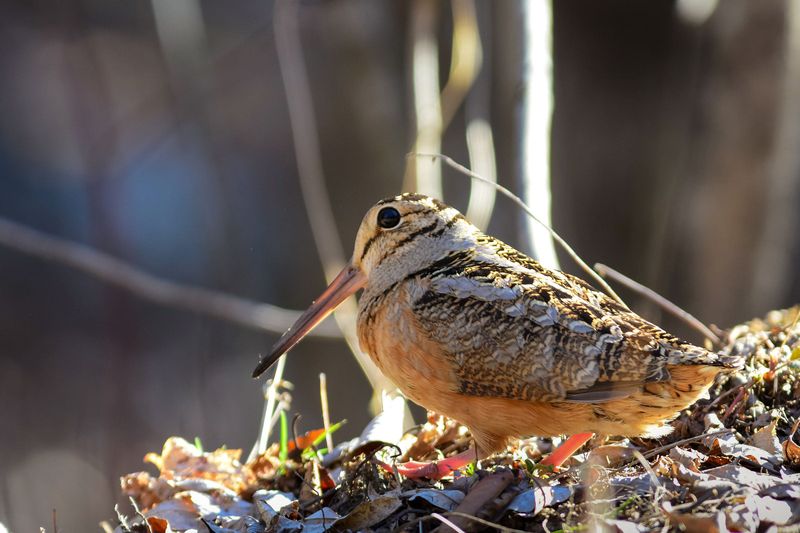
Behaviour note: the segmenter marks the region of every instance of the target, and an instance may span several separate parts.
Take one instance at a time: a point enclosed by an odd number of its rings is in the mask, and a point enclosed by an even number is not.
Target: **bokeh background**
[[[274,2],[175,0],[109,2],[104,0],[6,1],[0,4],[0,218],[107,253],[159,278],[300,311],[326,286],[299,181],[286,93],[277,55]],[[794,0],[602,0],[553,2],[553,72],[552,185],[554,226],[588,262],[604,262],[657,290],[706,322],[724,327],[800,300],[800,253],[797,212],[800,205],[800,25]],[[0,522],[11,531],[51,530],[53,508],[61,531],[94,531],[119,499],[118,475],[143,468],[141,458],[171,435],[201,438],[206,448],[224,445],[249,450],[257,434],[263,395],[249,373],[278,335],[151,301],[63,265],[0,245]],[[322,172],[340,240],[348,251],[363,213],[376,200],[402,191],[407,157],[416,135],[412,63],[417,9],[431,14],[443,86],[451,65],[454,9],[472,6],[484,59],[468,95],[444,130],[441,151],[467,163],[465,125],[476,110],[491,124],[499,182],[520,190],[520,99],[525,89],[523,2],[308,0],[290,6],[311,91]],[[317,373],[326,371],[333,420],[350,420],[340,437],[356,435],[369,418],[369,386],[342,341],[310,338],[293,351],[286,377],[296,385],[292,410],[302,413],[301,429],[320,426]],[[524,250],[523,213],[499,197],[488,230]],[[620,291],[638,311],[697,342],[698,336],[631,293]],[[466,209],[470,181],[445,168],[444,200]],[[564,269],[578,272],[565,258]]]

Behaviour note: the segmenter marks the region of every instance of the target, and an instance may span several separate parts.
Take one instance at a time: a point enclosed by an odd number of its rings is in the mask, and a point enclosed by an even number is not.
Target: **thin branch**
[[[260,428],[258,437],[248,457],[247,462],[251,462],[259,455],[264,453],[268,445],[270,435],[275,423],[273,420],[275,409],[275,403],[277,399],[277,390],[283,380],[283,376],[285,367],[287,354],[283,354],[278,360],[273,378],[265,384],[266,388],[265,393],[265,403],[261,418]]]
[[[333,450],[333,438],[330,429],[330,417],[327,388],[327,379],[325,373],[320,373],[319,376],[320,392],[321,408],[323,421],[323,425],[325,432],[326,444],[329,452]]]
[[[797,199],[800,194],[800,153],[797,149],[800,138],[800,101],[797,97],[800,86],[800,5],[796,2],[786,2],[784,69],[780,92],[779,111],[776,116],[775,138],[768,177],[763,187],[766,191],[765,206],[760,237],[752,255],[754,264],[750,301],[753,309],[767,309],[781,300],[797,273],[796,256],[797,247],[796,230],[800,218],[797,207]]]
[[[524,533],[525,530],[521,530],[500,525],[500,524],[483,519],[479,517],[456,511],[444,512],[444,515],[463,518],[493,529],[502,533]]]
[[[724,429],[715,432],[692,436],[654,449],[642,454],[645,459],[649,459],[673,448],[701,440],[707,437],[714,437],[734,432],[734,429]]]
[[[633,448],[632,452],[636,461],[638,461],[644,469],[648,475],[651,481],[651,484],[655,487],[663,490],[663,486],[660,482],[657,475],[656,475],[648,461],[639,450]]]
[[[416,133],[413,151],[439,152],[441,147],[441,137],[444,126],[442,115],[439,74],[438,47],[436,32],[436,27],[439,3],[432,0],[414,0],[411,5],[411,22],[410,29],[411,51],[412,88]],[[404,190],[414,191],[442,199],[441,169],[439,164],[422,166],[422,162],[414,161],[412,165],[407,165],[407,175],[403,185]]]
[[[600,263],[595,263],[594,268],[601,276],[610,278],[615,281],[632,290],[638,294],[650,300],[669,313],[683,321],[709,339],[717,346],[721,346],[722,342],[720,338],[711,330],[694,316],[685,311],[675,304],[651,289],[641,284],[610,267]]]
[[[608,284],[608,283],[586,264],[577,254],[568,243],[549,226],[540,220],[526,204],[517,196],[508,189],[483,177],[458,163],[448,156],[441,154],[410,153],[408,157],[441,159],[446,164],[452,168],[474,179],[490,185],[514,202],[538,223],[545,227],[556,241],[584,271],[596,281],[602,289],[623,307],[629,309],[624,302]]]
[[[522,121],[520,173],[525,203],[531,206],[537,215],[547,226],[551,226],[551,173],[550,162],[552,113],[554,103],[552,68],[552,9],[551,0],[530,0],[521,4],[524,18],[524,61],[521,67],[523,71],[523,117]],[[535,258],[549,268],[560,268],[551,234],[527,220],[525,226]]]
[[[346,258],[336,227],[336,223],[325,183],[317,127],[309,81],[303,56],[303,48],[298,25],[299,3],[293,0],[278,0],[274,8],[274,30],[279,66],[285,90],[301,189],[315,244],[320,257],[327,281],[331,282],[345,264]],[[350,349],[374,390],[389,390],[393,388],[388,379],[383,376],[369,357],[360,350],[356,331],[357,309],[354,299],[350,298],[338,307],[334,317]]]
[[[300,186],[314,240],[327,280],[332,280],[344,266],[346,261],[345,254],[338,232],[325,181],[311,91],[303,56],[303,49],[298,27],[299,3],[294,0],[278,0],[274,7],[274,28],[278,61],[285,90]]]
[[[465,533],[464,530],[459,527],[451,521],[438,513],[431,513],[431,516],[444,524],[449,527],[454,531],[458,533]]]
[[[128,291],[134,295],[168,307],[179,308],[255,329],[282,334],[293,324],[300,315],[298,311],[287,310],[270,304],[256,302],[211,290],[184,285],[158,278],[111,256],[82,245],[54,237],[9,220],[0,217],[0,245],[47,260],[63,264],[93,276],[105,282]],[[341,334],[333,324],[324,322],[309,334],[327,338],[341,338]]]
[[[469,121],[466,128],[467,147],[470,161],[470,166],[492,183],[496,183],[497,179],[496,172],[496,161],[492,130],[487,120],[480,118],[476,118]],[[481,230],[487,230],[495,206],[496,194],[495,188],[480,182],[472,181],[467,211],[467,218]]]
[[[487,61],[480,61],[484,53],[484,48],[474,2],[469,1],[465,9],[460,0],[454,0],[453,7],[454,20],[468,18],[462,25],[466,24],[475,29],[465,34],[475,40],[474,44],[465,48],[475,54],[474,62],[479,63],[481,76],[473,79],[465,101],[466,138],[470,167],[482,176],[493,182],[497,182],[496,158],[493,135],[489,120],[491,104],[491,75],[488,71],[491,67],[491,53],[485,54]],[[494,209],[496,198],[496,189],[483,183],[471,180],[470,194],[466,214],[467,218],[481,230],[487,230]],[[488,38],[485,46],[491,46],[491,38]],[[454,38],[454,57],[456,54],[455,44],[459,41]],[[458,27],[458,23],[454,23],[454,27]]]
[[[481,67],[482,59],[482,52],[475,4],[474,0],[451,0],[453,23],[450,72],[446,84],[442,90],[440,102],[442,131],[446,130],[458,110],[472,87]]]
[[[444,515],[463,518],[477,523],[502,533],[526,533],[525,530],[516,529],[508,527],[474,516],[465,513],[454,511],[445,512],[440,515]],[[430,521],[434,519],[442,521],[432,513],[432,514],[419,517],[403,524],[392,530],[392,533],[398,533],[404,531],[409,531],[410,527]]]

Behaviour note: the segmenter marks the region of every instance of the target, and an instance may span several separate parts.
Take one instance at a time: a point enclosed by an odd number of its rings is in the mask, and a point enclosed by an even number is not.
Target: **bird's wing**
[[[532,400],[598,402],[630,395],[647,382],[669,379],[667,365],[684,361],[684,346],[698,349],[698,358],[706,351],[687,345],[614,302],[576,278],[545,269],[535,262],[532,269],[518,261],[498,261],[475,254],[458,252],[429,271],[413,296],[413,310],[421,330],[441,347],[458,379],[458,390],[464,394]]]

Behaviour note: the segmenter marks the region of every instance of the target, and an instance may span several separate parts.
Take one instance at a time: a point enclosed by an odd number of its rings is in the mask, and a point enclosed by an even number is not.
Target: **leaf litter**
[[[800,305],[731,328],[722,352],[747,356],[743,370],[720,378],[705,399],[685,410],[671,423],[675,431],[659,439],[626,439],[604,442],[596,438],[590,451],[575,456],[559,473],[536,463],[557,445],[557,439],[532,438],[520,440],[502,453],[441,481],[405,479],[383,468],[380,464],[411,460],[434,460],[467,450],[472,442],[466,427],[431,412],[425,424],[408,433],[402,433],[404,402],[399,396],[384,396],[384,409],[357,438],[325,451],[317,449],[327,435],[320,429],[295,437],[288,436],[285,414],[281,440],[247,463],[241,460],[241,450],[221,449],[205,452],[180,437],[169,437],[160,453],[148,453],[144,460],[158,468],[158,475],[140,471],[121,477],[122,492],[131,498],[141,514],[129,519],[119,514],[117,532],[322,533],[329,531],[572,531],[595,530],[627,532],[656,531],[797,531],[800,526],[800,325],[797,321]]]

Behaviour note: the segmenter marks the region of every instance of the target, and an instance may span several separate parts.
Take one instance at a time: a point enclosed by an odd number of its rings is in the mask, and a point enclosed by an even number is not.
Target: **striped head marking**
[[[435,199],[422,195],[409,193],[380,201],[370,208],[363,219],[357,235],[352,263],[365,274],[369,281],[369,285],[395,282],[409,274],[438,260],[454,250],[468,247],[471,235],[477,230],[455,209]]]
[[[418,194],[405,194],[376,203],[366,214],[357,233],[354,255],[351,260],[327,288],[298,319],[292,327],[280,338],[253,372],[254,377],[259,376],[283,354],[298,342],[345,299],[362,288],[368,293],[384,289],[429,266],[454,251],[473,247],[478,230],[466,221],[458,211],[437,200]]]

